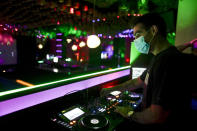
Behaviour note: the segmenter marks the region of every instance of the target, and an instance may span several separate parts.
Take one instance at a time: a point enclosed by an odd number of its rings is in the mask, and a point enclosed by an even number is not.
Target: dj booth
[[[102,88],[106,88],[111,87],[127,80],[128,80],[130,72],[130,66],[119,68],[94,73],[80,76],[77,76],[58,81],[43,84],[21,89],[4,92],[0,93],[1,98],[0,105],[0,122],[3,129],[8,129],[25,130],[29,129],[38,130],[42,129],[49,130],[67,130],[86,131],[91,130],[110,131],[115,130],[116,127],[125,120],[119,114],[114,112],[115,106],[129,105],[133,110],[137,110],[142,100],[142,95],[139,93],[127,91],[123,92],[117,91],[112,92],[104,97],[100,97],[99,92]]]

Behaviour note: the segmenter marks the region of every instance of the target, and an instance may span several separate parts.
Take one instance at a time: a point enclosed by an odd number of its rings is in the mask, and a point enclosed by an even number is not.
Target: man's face
[[[133,31],[135,39],[139,38],[140,36],[144,36],[148,33],[147,32],[145,29],[143,24],[139,23],[140,24],[135,25],[133,29],[135,30]]]
[[[133,30],[134,28],[134,33],[133,31],[135,39],[139,38],[140,36],[144,36],[145,42],[149,43],[150,45],[149,41],[150,42],[153,37],[153,33],[152,35],[150,30],[152,29],[150,29],[146,30],[144,25],[140,23],[138,24],[135,26],[134,26]]]

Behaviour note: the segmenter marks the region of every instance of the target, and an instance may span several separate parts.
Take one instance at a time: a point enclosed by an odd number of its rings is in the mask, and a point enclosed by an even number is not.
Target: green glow
[[[169,33],[167,34],[167,38],[168,42],[172,45],[175,45],[175,32],[171,32],[173,33]]]
[[[65,61],[70,62],[73,60],[70,58],[66,58]]]
[[[144,5],[146,2],[146,0],[141,0],[141,3]]]
[[[40,60],[42,61],[36,61],[40,64],[45,62],[44,61]]]
[[[20,91],[25,91],[41,87],[46,86],[52,85],[55,84],[69,81],[74,80],[75,80],[79,79],[93,76],[98,75],[105,73],[109,73],[111,72],[118,71],[126,69],[128,69],[131,67],[129,66],[124,66],[126,67],[122,67],[108,70],[98,72],[84,75],[80,76],[73,77],[61,80],[51,82],[37,85],[29,87],[25,87],[17,89],[7,91],[1,92],[0,91],[0,96],[3,96],[8,95],[13,93],[22,92]]]
[[[113,41],[111,41],[108,43],[112,45],[113,43]]]
[[[121,58],[124,58],[125,56],[125,54],[123,53],[121,53]]]
[[[135,47],[134,42],[131,42],[131,49],[130,53],[131,51],[130,56],[130,64],[131,64],[137,59],[140,54],[140,51],[139,53]]]
[[[59,33],[63,33],[65,37],[69,35],[75,35],[76,37],[85,36],[87,35],[87,32],[84,32],[80,30],[75,30],[74,27],[70,26],[72,25],[64,24],[66,25],[60,25],[55,28],[55,31],[53,28],[49,29],[45,28],[41,28],[37,29],[40,30],[36,32],[35,35],[38,36],[36,35],[41,36],[39,35],[45,36],[42,38],[46,39],[48,36],[50,39],[54,39],[56,38],[56,34]]]
[[[1,50],[0,53],[1,54],[2,54]]]

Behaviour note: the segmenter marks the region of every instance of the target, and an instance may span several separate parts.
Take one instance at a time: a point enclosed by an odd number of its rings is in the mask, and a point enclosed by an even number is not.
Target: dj
[[[191,89],[190,82],[188,78],[188,71],[186,71],[188,65],[189,59],[183,54],[175,47],[169,44],[166,38],[166,26],[164,20],[157,14],[147,14],[140,17],[135,21],[134,26],[134,34],[135,38],[134,42],[136,49],[140,52],[145,54],[152,53],[155,55],[148,68],[138,79],[130,80],[113,88],[101,90],[101,95],[104,95],[114,90],[131,90],[142,87],[144,88],[143,92],[144,92],[143,100],[142,104],[144,108],[139,112],[133,112],[130,107],[118,106],[116,108],[116,112],[120,113],[122,116],[131,120],[131,122],[140,125],[137,127],[162,127],[166,128],[174,126],[179,127],[187,124],[184,122],[189,122],[190,116],[190,97]],[[131,129],[134,127],[130,127]]]

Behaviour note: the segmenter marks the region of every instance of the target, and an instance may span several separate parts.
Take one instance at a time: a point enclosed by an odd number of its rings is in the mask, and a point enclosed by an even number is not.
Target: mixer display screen
[[[72,120],[73,120],[78,117],[84,114],[86,112],[83,111],[79,108],[75,108],[65,113],[63,113],[64,116],[71,121]]]

